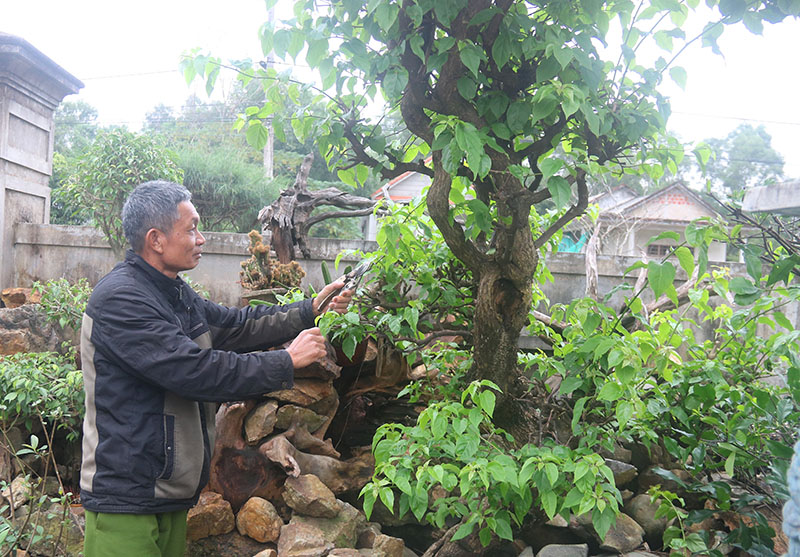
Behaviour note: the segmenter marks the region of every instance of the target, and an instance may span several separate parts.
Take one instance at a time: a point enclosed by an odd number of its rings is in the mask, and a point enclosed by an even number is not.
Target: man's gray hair
[[[154,228],[166,233],[170,233],[174,224],[178,218],[178,205],[183,202],[191,200],[191,194],[184,186],[168,181],[158,180],[143,183],[136,187],[129,195],[122,209],[122,222],[124,234],[135,253],[141,253],[148,230]]]

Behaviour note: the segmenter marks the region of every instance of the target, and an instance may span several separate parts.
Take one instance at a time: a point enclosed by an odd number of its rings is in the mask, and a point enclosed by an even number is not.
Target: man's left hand
[[[334,296],[332,300],[327,305],[324,311],[335,311],[341,314],[346,312],[352,299],[353,294],[353,290],[343,290]],[[344,280],[338,280],[326,285],[312,301],[312,306],[315,316],[321,313],[318,308],[320,301],[326,298],[328,294],[344,287]]]

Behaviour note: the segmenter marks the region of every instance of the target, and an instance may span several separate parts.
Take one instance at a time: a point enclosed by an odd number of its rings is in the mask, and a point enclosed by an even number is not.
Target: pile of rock
[[[235,515],[230,504],[218,494],[210,491],[203,493],[199,502],[188,514],[189,555],[198,555],[213,551],[208,543],[202,544],[203,539],[212,536],[222,537],[236,530],[240,536],[248,537],[250,542],[239,540],[237,547],[238,555],[246,555],[245,550],[259,557],[309,557],[335,556],[400,557],[413,554],[407,551],[401,539],[382,534],[378,524],[368,522],[363,514],[351,505],[336,498],[333,492],[318,478],[311,474],[286,478],[282,497],[284,505],[275,505],[262,497],[250,497]],[[229,544],[234,543],[228,538],[215,542]]]
[[[29,289],[4,289],[2,296],[5,307],[0,307],[0,356],[26,352],[63,352],[62,343],[68,341],[73,344],[77,342],[77,333],[50,323],[36,302],[38,298],[33,295]]]

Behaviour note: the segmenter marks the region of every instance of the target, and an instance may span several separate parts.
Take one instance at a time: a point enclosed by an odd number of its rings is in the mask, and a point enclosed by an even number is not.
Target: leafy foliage
[[[69,438],[76,439],[80,431],[83,413],[84,397],[81,371],[76,368],[71,358],[52,353],[23,353],[0,357],[0,392],[5,393],[0,401],[0,421],[5,429],[16,423],[23,423],[30,431],[32,424],[39,423],[39,417],[66,430]]]
[[[462,522],[453,536],[454,541],[468,536],[476,529],[483,545],[487,546],[494,535],[506,540],[513,540],[513,526],[520,526],[532,508],[552,519],[557,513],[563,515],[591,513],[593,522],[600,536],[604,536],[615,520],[621,498],[614,485],[613,475],[600,456],[587,451],[572,451],[566,447],[547,443],[539,447],[528,445],[515,449],[510,435],[494,426],[491,419],[496,405],[495,385],[486,381],[470,383],[459,399],[431,403],[420,415],[414,427],[390,424],[379,427],[372,444],[376,461],[374,479],[361,490],[368,518],[377,500],[402,517],[410,510],[417,520],[425,519],[442,529],[453,516]],[[395,505],[395,490],[400,494]]]
[[[41,295],[40,304],[49,321],[56,323],[63,328],[68,327],[77,332],[81,326],[82,316],[91,293],[91,289],[87,280],[82,278],[73,284],[66,279],[60,278],[48,281],[44,284],[35,281],[32,288]]]
[[[121,211],[125,200],[134,187],[146,181],[161,179],[182,183],[182,172],[178,166],[174,155],[150,137],[122,130],[102,131],[85,155],[76,163],[74,173],[69,180],[58,192],[58,201],[70,206],[80,207],[84,218],[102,230],[114,251],[121,257],[126,245],[121,222]]]

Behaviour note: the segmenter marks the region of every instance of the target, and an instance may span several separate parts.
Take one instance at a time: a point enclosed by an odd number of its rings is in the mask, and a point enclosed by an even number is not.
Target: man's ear
[[[164,249],[164,236],[162,232],[155,228],[150,228],[145,235],[145,247],[150,250],[157,253],[162,254]]]

